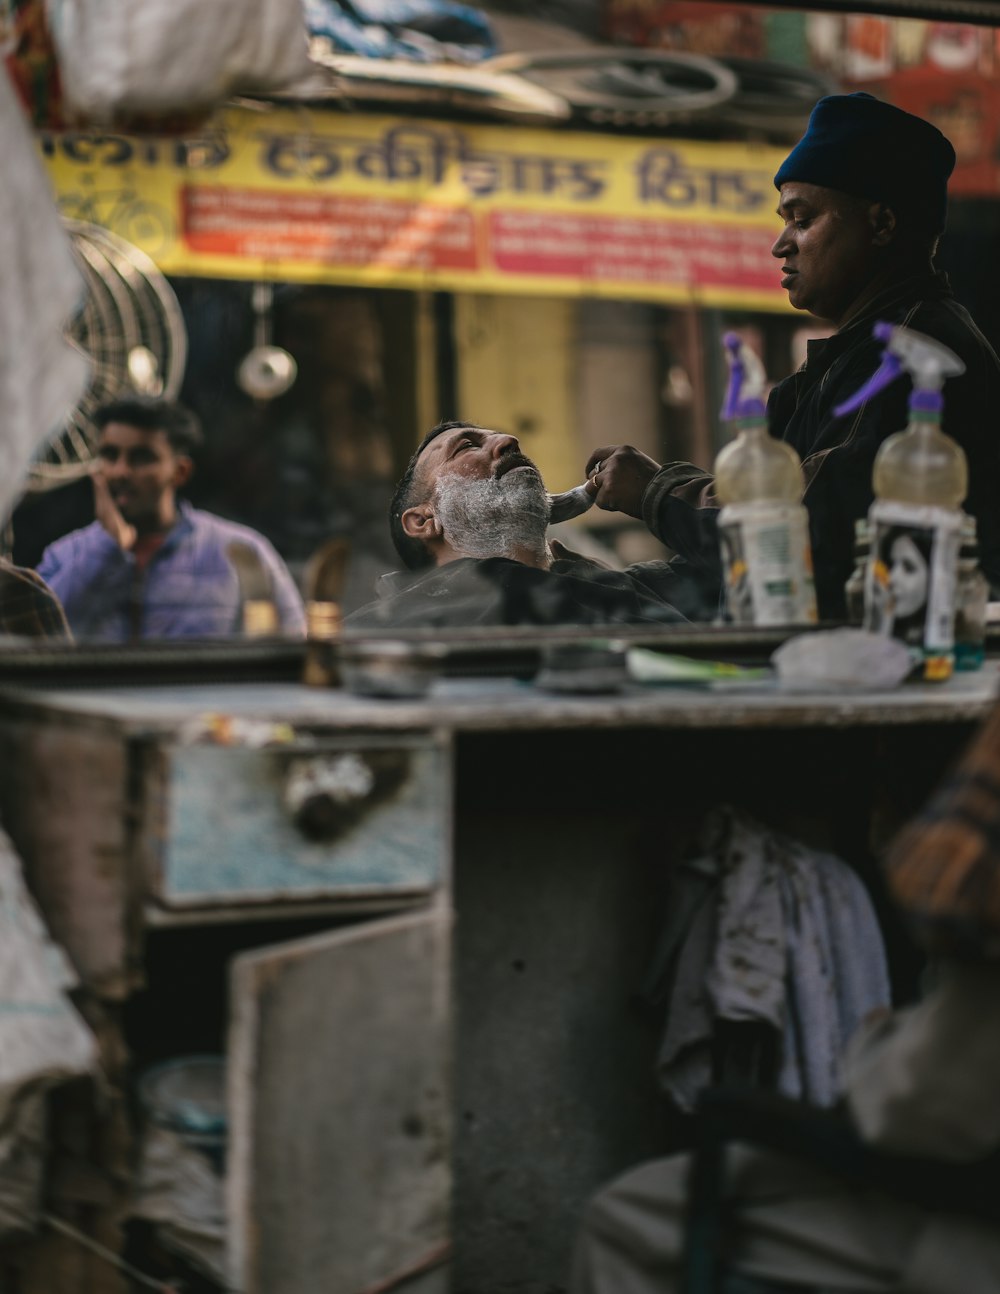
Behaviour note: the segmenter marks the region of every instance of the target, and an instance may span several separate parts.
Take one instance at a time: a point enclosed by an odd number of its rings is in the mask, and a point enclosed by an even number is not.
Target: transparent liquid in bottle
[[[885,441],[876,456],[873,473],[874,492],[877,498],[916,505],[931,505],[954,510],[959,508],[967,493],[968,473],[965,453],[951,437],[941,431],[937,415],[922,417],[918,414],[912,417],[907,429],[891,436]]]
[[[800,460],[792,447],[770,435],[765,422],[760,420],[742,428],[734,440],[719,452],[715,464],[715,487],[718,498],[724,504],[772,501],[798,504],[801,500],[803,481]]]
[[[874,528],[873,553],[879,556],[866,587],[865,626],[877,632],[886,631],[910,645],[917,658],[923,657],[923,676],[926,681],[945,682],[954,669],[955,600],[962,501],[967,493],[968,473],[964,450],[940,429],[940,411],[914,407],[906,430],[889,437],[878,452],[873,469],[873,484],[876,500],[869,515]],[[922,589],[916,578],[922,570]]]
[[[736,439],[718,454],[715,466],[715,488],[723,507],[719,515],[719,532],[725,578],[727,616],[732,622],[765,625],[789,625],[815,622],[817,617],[809,543],[808,516],[801,502],[803,483],[801,465],[794,449],[770,436],[764,418],[742,421]]]

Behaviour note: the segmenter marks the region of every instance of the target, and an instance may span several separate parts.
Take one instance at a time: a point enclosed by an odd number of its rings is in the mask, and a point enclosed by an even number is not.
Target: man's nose
[[[118,456],[113,458],[105,458],[103,461],[103,472],[106,477],[110,479],[117,479],[129,475],[129,464],[124,456]]]
[[[788,230],[786,227],[779,235],[771,247],[771,255],[777,258],[782,258],[787,255],[791,246],[791,242],[788,235]]]
[[[489,447],[491,456],[497,459],[508,453],[519,452],[520,447],[518,439],[511,435],[503,433],[496,433],[491,439]]]

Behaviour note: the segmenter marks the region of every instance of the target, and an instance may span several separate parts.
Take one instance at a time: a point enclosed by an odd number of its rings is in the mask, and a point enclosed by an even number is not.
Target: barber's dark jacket
[[[969,492],[963,508],[977,518],[982,568],[994,586],[1000,587],[1000,360],[964,308],[957,303],[944,276],[927,273],[897,283],[881,292],[861,314],[829,339],[810,342],[804,367],[772,389],[767,408],[771,433],[794,447],[802,461],[806,484],[803,501],[808,510],[820,617],[841,619],[845,612],[843,586],[853,566],[853,526],[872,504],[872,468],[878,448],[889,435],[906,427],[911,381],[904,376],[847,417],[836,418],[832,410],[860,388],[879,367],[883,347],[871,335],[876,320],[905,325],[944,343],[966,364],[964,375],[946,381],[943,427],[962,446],[968,458]],[[643,516],[652,533],[685,557],[694,569],[721,582],[717,535],[717,502],[712,475],[685,462],[665,465],[649,484],[643,498]]]
[[[662,624],[683,623],[685,618],[666,597],[675,580],[667,563],[644,563],[624,571],[612,571],[580,557],[556,560],[547,571],[499,557],[486,559],[461,558],[445,565],[415,572],[394,572],[378,581],[378,600],[352,613],[344,622],[353,628],[464,627],[479,625],[569,625]]]

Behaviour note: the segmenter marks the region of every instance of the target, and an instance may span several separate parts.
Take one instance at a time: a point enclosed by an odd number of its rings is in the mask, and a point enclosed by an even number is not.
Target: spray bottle
[[[729,616],[734,622],[773,626],[815,622],[817,618],[807,514],[801,503],[803,480],[800,460],[792,447],[772,437],[768,429],[764,399],[766,377],[760,359],[738,335],[730,333],[723,338],[730,369],[730,381],[721,417],[735,422],[736,438],[718,454],[714,467],[716,492],[723,505],[718,518]]]
[[[875,499],[869,511],[871,552],[865,590],[865,628],[896,637],[909,644],[926,680],[943,681],[952,675],[954,656],[955,594],[958,556],[964,513],[959,509],[967,491],[967,465],[963,449],[940,428],[944,381],[965,371],[963,361],[939,342],[904,326],[878,322],[872,331],[885,348],[881,366],[856,395],[835,409],[836,415],[850,413],[906,372],[912,378],[908,426],[884,441],[874,461],[873,480]]]

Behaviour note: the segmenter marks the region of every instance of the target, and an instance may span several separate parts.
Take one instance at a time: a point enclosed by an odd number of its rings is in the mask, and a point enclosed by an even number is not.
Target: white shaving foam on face
[[[545,534],[549,518],[549,500],[537,471],[514,469],[497,478],[472,479],[450,474],[439,477],[434,493],[434,507],[445,537],[455,550],[473,558],[510,557],[527,551],[540,557],[545,554]]]

